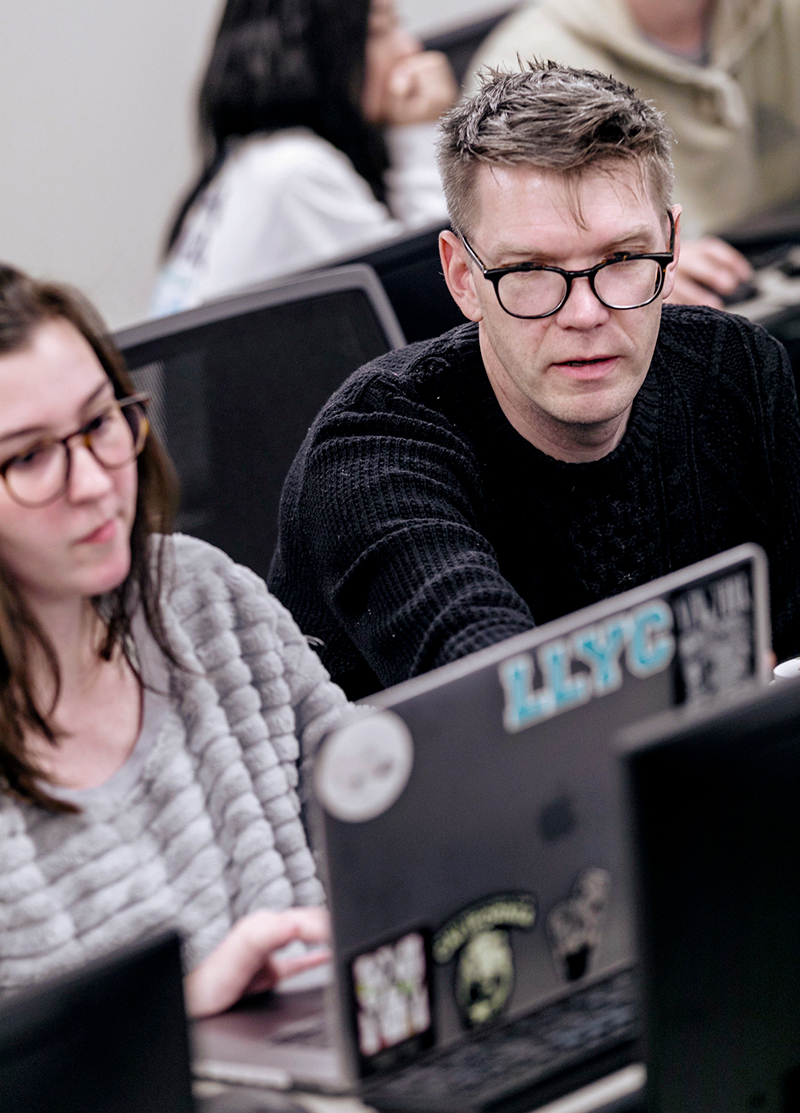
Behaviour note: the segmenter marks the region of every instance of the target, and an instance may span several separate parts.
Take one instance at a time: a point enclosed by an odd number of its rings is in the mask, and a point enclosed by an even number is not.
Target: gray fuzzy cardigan
[[[301,824],[297,791],[299,749],[312,753],[323,733],[340,718],[347,704],[287,612],[252,572],[235,564],[220,551],[196,539],[177,535],[164,543],[172,549],[163,600],[165,628],[173,650],[186,669],[169,665],[140,621],[133,631],[146,685],[142,731],[130,759],[108,782],[92,789],[58,791],[81,806],[80,814],[57,814],[0,796],[0,993],[76,966],[107,950],[171,924],[184,935],[186,967],[192,968],[218,944],[236,919],[255,909],[322,903],[323,894]]]

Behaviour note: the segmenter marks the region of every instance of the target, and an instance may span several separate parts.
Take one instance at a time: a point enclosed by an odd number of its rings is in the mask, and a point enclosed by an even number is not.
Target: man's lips
[[[587,380],[601,378],[608,374],[616,365],[619,357],[615,355],[600,355],[591,357],[562,361],[553,364],[560,372],[568,377],[581,380]]]

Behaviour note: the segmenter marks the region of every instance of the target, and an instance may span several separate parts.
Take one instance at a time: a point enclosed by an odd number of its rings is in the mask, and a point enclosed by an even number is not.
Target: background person
[[[535,0],[507,18],[488,38],[470,65],[474,73],[483,66],[518,67],[518,59],[551,58],[564,64],[613,74],[662,111],[677,141],[674,150],[676,193],[683,207],[683,245],[671,301],[717,305],[752,274],[745,257],[712,233],[727,229],[743,219],[800,196],[800,0],[587,0]]]
[[[273,950],[290,940],[323,941],[328,931],[322,889],[306,842],[295,789],[300,744],[311,749],[347,705],[289,616],[255,575],[209,545],[188,537],[166,535],[174,493],[170,468],[148,429],[146,417],[101,323],[80,297],[62,287],[38,283],[5,265],[0,268],[0,861],[0,993],[18,989],[169,925],[184,936],[188,1011],[198,1016],[224,1009],[248,989],[265,988],[280,976],[320,960],[314,955],[275,960]]]
[[[281,504],[278,547],[270,573],[270,587],[292,610],[304,631],[321,639],[322,660],[352,698],[406,679],[744,542],[760,542],[769,554],[774,641],[779,658],[793,656],[800,645],[800,417],[786,353],[777,341],[737,316],[708,308],[661,305],[672,288],[680,245],[681,207],[672,203],[671,137],[659,114],[613,78],[552,64],[517,73],[488,75],[482,89],[443,117],[440,164],[453,230],[440,233],[441,260],[449,290],[469,322],[433,340],[388,353],[352,374],[317,416],[289,472]]]
[[[434,158],[434,120],[456,100],[457,87],[445,55],[427,51],[399,24],[392,0],[228,0],[200,94],[200,120],[205,159],[204,171],[182,205],[169,237],[168,255],[156,285],[152,310],[157,315],[184,309],[237,288],[322,263],[437,219],[447,218]]]

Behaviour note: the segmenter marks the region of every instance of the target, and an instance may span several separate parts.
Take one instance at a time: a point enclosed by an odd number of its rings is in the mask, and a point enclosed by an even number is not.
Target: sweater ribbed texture
[[[481,361],[477,325],[463,326],[439,338],[390,353],[358,370],[329,401],[310,430],[287,478],[281,507],[279,545],[270,574],[270,588],[290,609],[304,633],[321,639],[320,656],[333,677],[355,699],[748,540],[762,544],[770,559],[774,636],[779,658],[800,652],[800,431],[794,385],[784,350],[768,333],[732,315],[702,308],[666,306],[651,367],[634,403],[625,435],[615,450],[595,463],[563,463],[540,452],[513,429],[497,403]]]
[[[202,541],[177,535],[166,543],[175,553],[163,610],[169,643],[186,669],[176,669],[159,656],[169,692],[155,733],[143,758],[137,747],[129,762],[142,761],[135,778],[126,765],[103,786],[66,794],[83,808],[79,815],[59,815],[2,797],[0,808],[0,991],[16,988],[77,965],[108,950],[169,925],[184,935],[186,968],[192,968],[218,944],[237,918],[258,908],[280,909],[323,902],[323,894],[300,820],[296,789],[299,748],[312,753],[323,733],[338,720],[346,703],[289,616],[256,576]]]

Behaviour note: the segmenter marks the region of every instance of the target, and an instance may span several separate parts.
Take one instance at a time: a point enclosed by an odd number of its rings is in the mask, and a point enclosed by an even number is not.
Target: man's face
[[[637,309],[617,310],[606,308],[594,295],[586,278],[574,279],[568,300],[553,316],[529,321],[509,316],[498,303],[494,289],[451,234],[444,234],[443,258],[450,288],[468,318],[480,322],[480,343],[485,366],[500,405],[515,428],[544,451],[564,459],[594,458],[611,450],[622,437],[632,403],[647,374],[659,330],[662,298],[672,289],[674,265],[668,270],[662,294],[651,304]],[[581,179],[569,183],[559,174],[530,167],[479,167],[475,183],[478,216],[469,241],[486,267],[495,268],[530,261],[583,271],[618,253],[651,253],[668,251],[669,230],[667,212],[657,212],[635,166],[623,163],[587,172]],[[580,454],[586,444],[600,446],[593,456]]]

